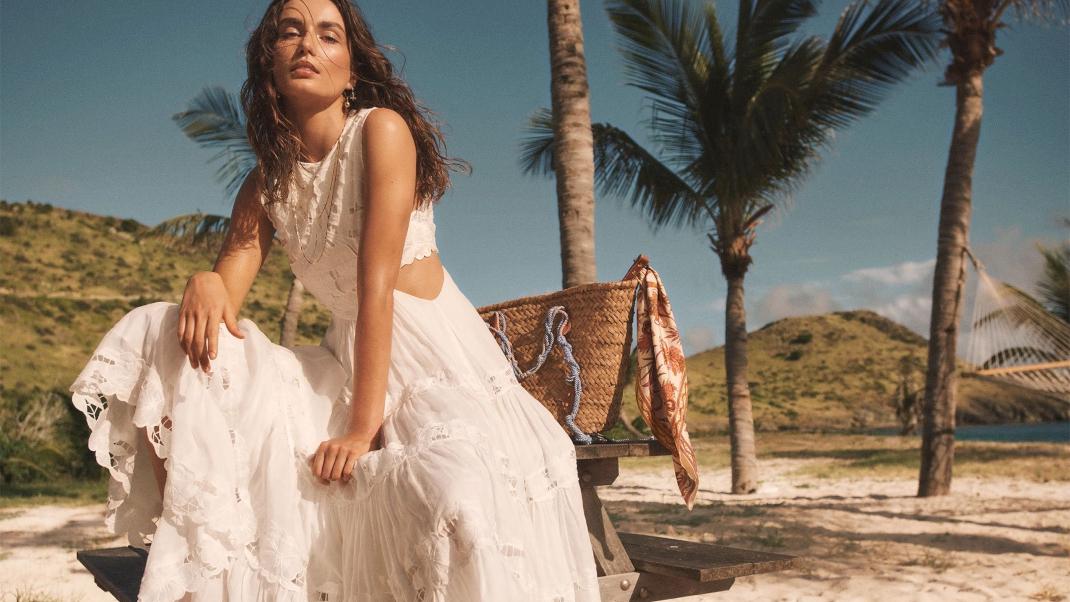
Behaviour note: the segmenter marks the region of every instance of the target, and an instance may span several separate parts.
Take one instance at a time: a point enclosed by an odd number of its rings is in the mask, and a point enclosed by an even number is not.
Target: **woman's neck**
[[[319,162],[327,155],[337,142],[345,125],[346,115],[341,107],[341,103],[335,103],[326,108],[314,111],[298,112],[287,116],[296,128],[303,146],[304,157],[300,160],[307,162]]]

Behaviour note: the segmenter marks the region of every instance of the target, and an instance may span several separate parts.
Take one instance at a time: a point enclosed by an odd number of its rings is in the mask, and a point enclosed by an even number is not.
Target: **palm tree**
[[[583,46],[582,24],[579,0],[547,0],[551,69],[551,94],[553,110],[553,131],[560,151],[554,158],[558,202],[563,288],[596,281],[595,239],[594,234],[593,146],[590,117],[589,90]]]
[[[733,50],[726,47],[713,2],[698,8],[681,0],[610,0],[606,9],[621,41],[629,84],[646,92],[653,104],[650,132],[661,153],[647,150],[621,129],[606,123],[593,124],[596,182],[603,194],[630,195],[631,204],[646,214],[655,230],[667,224],[704,229],[727,283],[725,354],[734,493],[753,492],[757,486],[757,464],[747,365],[747,334],[744,307],[744,277],[752,260],[749,253],[760,219],[799,186],[818,157],[817,148],[831,143],[834,131],[873,111],[886,91],[937,54],[936,17],[908,0],[880,0],[867,11],[864,3],[853,4],[843,11],[829,41],[813,35],[792,41],[788,39],[816,10],[814,0],[741,0]],[[530,137],[522,143],[522,168],[529,173],[549,173],[555,148],[549,110],[539,109],[529,120]]]
[[[1043,304],[1055,315],[1065,322],[1070,322],[1070,243],[1064,241],[1058,248],[1048,248],[1038,244],[1038,248],[1045,260],[1044,272],[1041,279],[1037,281],[1036,286]],[[1064,225],[1070,228],[1070,219],[1064,219]]]
[[[172,117],[187,136],[202,146],[220,150],[210,161],[219,163],[216,178],[224,185],[227,196],[233,198],[248,175],[256,166],[256,156],[248,141],[244,119],[236,98],[221,87],[206,87],[190,104],[190,108]],[[187,242],[213,244],[219,239],[210,235],[225,233],[230,221],[229,217],[197,213],[170,219],[157,226],[157,231],[169,234]],[[304,286],[293,276],[284,314],[280,326],[280,344],[289,347],[294,345],[304,296]]]
[[[918,496],[944,495],[950,492],[952,472],[957,381],[956,362],[956,342],[961,314],[966,265],[965,259],[971,214],[972,174],[979,138],[983,104],[983,74],[1002,51],[995,46],[996,30],[1006,25],[1000,20],[1004,11],[1012,6],[1020,13],[1049,19],[1055,6],[1066,12],[1068,0],[943,0],[938,3],[946,37],[941,43],[951,50],[951,62],[946,68],[942,85],[954,86],[956,91],[956,108],[940,208],[936,261],[934,273],[924,405],[923,435]]]

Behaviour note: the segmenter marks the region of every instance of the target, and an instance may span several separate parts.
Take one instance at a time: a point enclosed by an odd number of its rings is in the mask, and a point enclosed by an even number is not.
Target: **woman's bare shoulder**
[[[404,159],[409,154],[415,157],[415,143],[410,128],[404,117],[394,109],[387,107],[379,107],[370,111],[365,118],[362,129],[364,149],[367,156],[392,160]]]

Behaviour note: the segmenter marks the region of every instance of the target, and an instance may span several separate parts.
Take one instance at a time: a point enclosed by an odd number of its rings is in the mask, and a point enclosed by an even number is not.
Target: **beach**
[[[792,570],[738,579],[729,591],[680,599],[687,602],[728,602],[740,600],[1066,600],[1070,587],[1070,478],[1066,478],[1070,447],[1062,444],[960,444],[962,466],[948,497],[916,498],[916,475],[905,461],[912,457],[914,443],[896,438],[858,437],[822,438],[819,446],[803,437],[766,436],[759,492],[748,495],[728,495],[729,474],[723,441],[696,441],[700,464],[700,490],[693,510],[688,513],[676,488],[669,457],[624,459],[616,483],[597,488],[619,531],[647,533],[800,556],[798,566]],[[0,601],[110,601],[75,560],[76,549],[124,545],[124,541],[109,535],[102,526],[103,504],[79,505],[49,502],[30,505],[7,505],[0,514]]]

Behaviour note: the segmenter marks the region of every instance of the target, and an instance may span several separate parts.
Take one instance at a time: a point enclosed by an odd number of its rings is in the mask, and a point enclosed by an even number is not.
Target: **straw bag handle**
[[[585,444],[592,443],[592,436],[584,432],[575,425],[575,418],[578,413],[582,390],[579,366],[573,355],[571,345],[564,336],[572,327],[563,306],[553,306],[548,309],[544,326],[543,348],[532,367],[525,371],[521,370],[516,359],[506,333],[506,316],[500,311],[495,311],[492,315],[493,319],[489,327],[509,361],[518,380],[522,380],[533,374],[543,366],[555,343],[562,349],[566,363],[569,367],[569,374],[566,378],[566,382],[573,382],[574,396],[570,411],[564,420],[573,435],[573,441]],[[554,324],[559,315],[563,318],[554,331]]]

